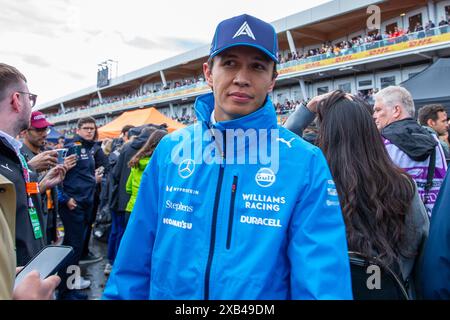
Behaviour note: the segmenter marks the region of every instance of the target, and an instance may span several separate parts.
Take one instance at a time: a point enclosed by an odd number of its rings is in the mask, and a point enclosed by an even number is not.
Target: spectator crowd
[[[309,49],[302,52],[298,50],[294,52],[288,52],[286,55],[279,53],[278,58],[281,64],[292,61],[298,61],[301,63],[305,61],[309,58],[323,55],[322,59],[325,59],[340,56],[355,52],[361,46],[373,44],[378,42],[386,40],[386,45],[398,43],[398,41],[407,41],[416,38],[422,38],[430,35],[434,35],[433,31],[436,27],[432,21],[428,21],[425,26],[425,27],[419,22],[407,29],[403,29],[396,26],[391,30],[387,30],[383,33],[377,30],[368,34],[356,36],[350,40],[345,40],[340,42],[334,43],[330,41],[323,43],[321,47]],[[448,32],[449,19],[442,18],[438,25],[438,29],[442,32]]]

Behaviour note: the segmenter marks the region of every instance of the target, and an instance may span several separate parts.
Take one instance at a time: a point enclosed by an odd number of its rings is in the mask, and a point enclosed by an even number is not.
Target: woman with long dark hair
[[[374,257],[384,265],[398,271],[398,275],[405,280],[412,278],[412,272],[422,243],[428,232],[429,222],[424,208],[418,196],[414,181],[392,162],[384,146],[371,114],[372,108],[362,100],[339,90],[311,102],[317,104],[317,110],[320,127],[317,143],[324,153],[329,165],[339,196],[347,231],[347,237],[349,250],[361,253],[367,257]]]

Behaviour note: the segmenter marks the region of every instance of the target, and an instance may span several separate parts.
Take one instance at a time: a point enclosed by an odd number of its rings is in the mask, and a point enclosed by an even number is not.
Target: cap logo
[[[255,37],[250,27],[247,22],[248,21],[245,21],[235,34],[233,37],[233,39],[239,36],[244,35],[245,35],[251,38],[256,41]]]
[[[45,119],[45,115],[38,115],[34,116],[33,120],[36,120]]]

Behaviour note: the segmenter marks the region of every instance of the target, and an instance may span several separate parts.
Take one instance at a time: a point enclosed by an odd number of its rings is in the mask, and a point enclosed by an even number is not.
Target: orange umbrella
[[[100,140],[106,138],[115,138],[119,136],[123,127],[126,125],[141,126],[141,125],[150,124],[160,125],[166,123],[168,127],[168,131],[171,132],[186,126],[172,119],[167,117],[161,113],[155,108],[151,106],[151,108],[140,109],[126,112],[122,113],[119,117],[103,126],[98,129],[99,137]]]

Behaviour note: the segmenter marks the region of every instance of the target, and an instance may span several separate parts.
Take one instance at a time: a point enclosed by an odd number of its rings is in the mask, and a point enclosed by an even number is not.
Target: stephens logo
[[[256,183],[261,187],[268,187],[272,185],[275,181],[276,177],[272,170],[268,168],[261,168],[256,174],[255,179]]]
[[[171,209],[177,211],[182,211],[190,213],[193,212],[193,206],[184,205],[184,204],[180,202],[178,203],[174,203],[169,200],[167,200],[166,203],[166,208]]]

